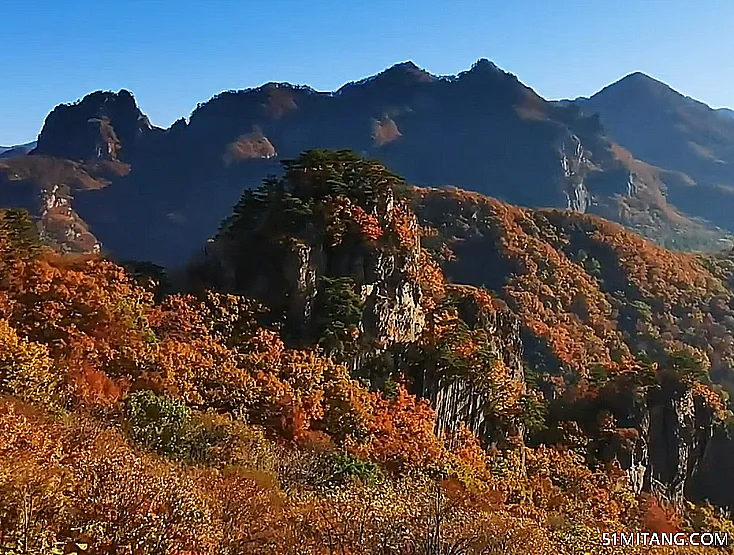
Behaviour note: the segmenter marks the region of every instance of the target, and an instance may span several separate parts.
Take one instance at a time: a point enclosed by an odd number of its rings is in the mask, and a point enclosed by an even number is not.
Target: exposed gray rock
[[[625,415],[618,415],[635,427],[624,430],[625,439],[621,441],[619,435],[608,439],[606,458],[615,458],[627,473],[630,485],[635,493],[649,492],[679,505],[688,497],[692,484],[696,482],[714,430],[714,426],[710,410],[697,401],[689,389],[670,385],[651,390],[641,396],[637,395]]]
[[[318,290],[318,275],[323,272],[323,252],[318,248],[295,242],[289,246],[285,253],[283,264],[284,279],[289,289],[283,292],[289,299],[287,314],[289,325],[303,328],[310,324],[313,310],[313,306]]]
[[[569,134],[562,143],[559,150],[563,181],[563,187],[566,200],[567,209],[583,213],[588,209],[591,201],[591,196],[584,182],[585,176],[590,167],[590,163],[585,150],[579,138],[575,135]]]
[[[627,182],[627,186],[626,195],[629,197],[635,196],[637,194],[639,187],[637,181],[637,177],[634,173],[630,172],[629,177]]]
[[[89,232],[87,227],[72,207],[68,187],[55,185],[50,188],[41,188],[38,193],[40,207],[38,225],[42,237],[46,237],[53,243],[60,245],[62,251],[70,251],[89,252],[97,254],[101,251],[101,245]],[[82,243],[79,241],[84,235],[85,239]]]
[[[683,392],[662,390],[656,392],[648,397],[649,418],[649,463],[645,486],[652,493],[663,496],[677,504],[683,503],[685,494],[692,479],[698,471],[713,433],[713,424],[710,411],[696,402],[690,389]]]
[[[376,253],[374,259],[366,261],[375,271],[367,272],[368,282],[360,284],[364,296],[365,306],[363,320],[364,332],[379,345],[386,347],[398,343],[409,343],[417,340],[425,324],[425,316],[420,304],[422,294],[419,285],[410,277],[417,262],[417,251],[406,257],[394,254]]]
[[[496,432],[486,415],[489,399],[484,391],[465,376],[449,375],[441,375],[435,376],[426,374],[422,380],[422,391],[417,392],[430,400],[436,411],[436,430],[441,436],[449,433],[463,423],[479,438],[483,445],[488,446],[493,442],[504,438],[497,437]],[[519,321],[508,313],[496,312],[482,322],[492,337],[490,346],[496,357],[504,362],[513,372],[513,377],[524,384],[523,346],[521,339]],[[471,320],[471,315],[462,313],[462,317]]]

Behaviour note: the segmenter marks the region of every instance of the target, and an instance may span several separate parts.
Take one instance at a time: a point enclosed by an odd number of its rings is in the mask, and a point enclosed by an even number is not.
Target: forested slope
[[[461,191],[413,189],[381,165],[347,152],[313,151],[285,164],[284,175],[246,192],[215,240],[188,273],[188,293],[167,291],[159,276],[134,275],[97,255],[58,255],[39,244],[31,221],[19,211],[3,212],[0,255],[0,542],[19,553],[278,553],[602,553],[600,531],[730,530],[731,522],[715,517],[711,507],[684,502],[710,439],[729,417],[726,395],[709,379],[709,365],[725,377],[727,345],[684,309],[729,299],[727,258],[705,259],[665,252],[605,221],[565,213],[524,210]],[[629,307],[649,314],[647,329],[631,326]],[[688,459],[663,460],[671,440]],[[671,415],[681,416],[678,427],[659,428]]]

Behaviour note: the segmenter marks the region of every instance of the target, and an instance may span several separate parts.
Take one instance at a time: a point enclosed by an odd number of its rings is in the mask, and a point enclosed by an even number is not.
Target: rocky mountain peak
[[[474,73],[485,72],[498,72],[503,73],[496,64],[486,58],[480,58],[474,63],[469,71]]]
[[[630,74],[615,82],[609,85],[597,93],[591,98],[599,98],[612,97],[617,98],[619,102],[627,102],[631,99],[634,99],[638,102],[659,102],[663,100],[673,101],[678,100],[684,101],[687,98],[673,89],[669,85],[646,74],[638,71]]]
[[[377,74],[358,81],[349,83],[340,88],[335,94],[340,95],[346,92],[361,91],[365,89],[371,90],[375,88],[390,90],[409,88],[417,85],[435,82],[437,78],[411,61],[406,61],[394,65]]]
[[[79,102],[72,104],[61,104],[52,111],[47,118],[33,153],[84,161],[89,160],[123,160],[130,157],[137,141],[145,134],[153,130],[151,123],[138,107],[133,95],[128,90],[122,90],[117,93],[109,91],[96,91],[87,95]]]
[[[666,198],[674,204],[683,207],[687,212],[703,218],[718,226],[727,228],[731,226],[731,193],[721,193],[734,185],[732,170],[734,164],[734,119],[722,117],[721,113],[702,102],[680,93],[664,83],[637,71],[603,89],[588,99],[580,99],[575,102],[588,114],[598,113],[609,137],[639,159],[658,167],[677,172],[686,176],[682,181],[671,180],[667,185]]]
[[[515,75],[500,69],[496,64],[483,57],[473,64],[469,70],[459,73],[454,80],[457,87],[463,94],[474,100],[479,101],[483,104],[493,104],[499,106],[524,105],[527,101],[545,103],[534,91],[519,81]]]
[[[436,78],[427,71],[421,68],[411,61],[406,61],[394,65],[377,75],[383,80],[388,79],[399,81],[406,83],[416,82],[423,83],[434,81]]]

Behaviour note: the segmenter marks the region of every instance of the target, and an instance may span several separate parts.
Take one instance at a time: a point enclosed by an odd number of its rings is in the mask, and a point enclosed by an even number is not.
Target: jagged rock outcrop
[[[656,388],[644,393],[639,392],[632,396],[629,403],[615,415],[626,427],[603,438],[602,460],[616,459],[627,473],[629,481],[636,493],[648,492],[678,505],[691,498],[708,498],[712,492],[701,487],[701,473],[715,429],[711,410],[696,399],[690,390],[669,383],[664,387]]]
[[[338,275],[352,280],[363,304],[362,320],[360,324],[360,331],[367,342],[380,350],[399,344],[415,342],[422,331],[425,321],[423,311],[420,305],[421,295],[420,287],[411,276],[415,274],[416,252],[404,254],[387,253],[378,249],[366,248],[350,251],[343,250],[336,253],[326,253],[320,245],[311,245],[295,242],[284,248],[281,266],[282,274],[274,278],[270,277],[256,283],[253,288],[258,294],[272,299],[272,295],[281,295],[284,300],[285,326],[293,334],[301,337],[313,335],[315,305],[318,301],[320,279],[327,276],[328,269],[339,268],[343,270]],[[282,283],[283,291],[267,291],[274,282]]]
[[[394,184],[400,182],[383,167],[372,162],[360,160],[350,153],[327,160],[320,151],[312,151],[303,156],[282,181],[265,183],[259,190],[243,195],[233,217],[214,241],[208,245],[208,254],[198,266],[210,275],[203,281],[262,300],[281,319],[285,337],[296,342],[318,342],[324,338],[324,326],[336,318],[339,324],[358,336],[362,352],[378,354],[396,345],[416,342],[426,322],[421,302],[422,292],[418,281],[421,247],[417,220],[395,198]],[[341,301],[359,305],[359,314],[331,314]],[[342,283],[340,293],[347,297],[334,300],[328,286],[331,281]],[[311,176],[326,170],[328,177],[315,178]]]
[[[436,429],[438,434],[445,435],[453,431],[462,423],[477,436],[484,446],[507,438],[497,436],[502,435],[508,431],[495,429],[487,414],[489,399],[482,387],[466,376],[456,375],[436,374],[426,369],[418,381],[418,394],[430,400],[436,412]],[[511,371],[512,377],[521,384],[525,384],[524,365],[524,353],[519,320],[508,311],[498,310],[481,317],[481,322],[477,322],[478,315],[475,307],[470,304],[464,304],[460,309],[460,317],[466,322],[474,325],[479,324],[487,331],[491,339],[488,346],[496,358],[504,363]]]
[[[96,160],[117,161],[130,160],[139,141],[145,134],[154,130],[148,118],[140,111],[132,94],[124,89],[117,93],[99,91],[86,96],[77,104],[62,104],[55,108],[47,118],[32,154],[44,155],[80,161]]]
[[[260,299],[284,314],[285,336],[313,339],[316,334],[314,316],[316,304],[323,293],[319,286],[322,278],[335,276],[351,279],[364,307],[359,328],[364,340],[378,352],[397,344],[406,344],[416,341],[424,326],[425,318],[420,304],[421,290],[414,278],[417,253],[400,254],[383,252],[379,249],[365,248],[326,253],[321,245],[293,241],[272,253],[274,261],[266,265],[275,273],[265,272],[250,276],[244,276],[240,270],[229,271],[230,283],[221,283],[224,288],[238,291]],[[343,270],[336,274],[332,273],[335,267]]]

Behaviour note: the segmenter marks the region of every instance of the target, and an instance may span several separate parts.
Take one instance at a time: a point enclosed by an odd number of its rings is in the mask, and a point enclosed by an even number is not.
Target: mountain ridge
[[[670,186],[666,193],[674,205],[687,207],[687,212],[698,215],[717,225],[732,228],[730,211],[734,206],[734,119],[722,116],[722,112],[676,91],[666,84],[643,74],[632,74],[606,87],[591,97],[574,101],[585,113],[599,113],[611,138],[643,160],[656,166],[680,172],[690,177],[690,183],[682,186]]]
[[[36,147],[37,141],[31,141],[31,142],[10,146],[0,146],[0,158],[7,157],[17,156],[21,155],[26,154],[31,151]]]
[[[347,84],[332,92],[319,92],[307,86],[270,83],[255,88],[222,92],[196,107],[187,120],[182,118],[166,129],[153,127],[128,91],[92,93],[74,104],[62,105],[50,113],[31,156],[11,158],[0,165],[0,204],[23,204],[42,219],[49,215],[38,207],[52,205],[65,219],[45,225],[58,243],[72,249],[87,248],[91,241],[73,242],[88,230],[103,246],[123,259],[142,258],[165,264],[179,263],[216,231],[217,224],[242,191],[278,168],[274,160],[292,157],[309,148],[348,149],[379,159],[417,185],[438,186],[457,185],[524,206],[554,207],[593,212],[621,222],[646,235],[691,245],[710,244],[726,234],[669,205],[666,196],[672,182],[687,183],[684,175],[642,164],[608,138],[599,116],[583,114],[583,107],[546,101],[516,77],[483,58],[466,71],[453,76],[435,77],[410,61],[396,64],[377,75]],[[144,240],[147,235],[161,238],[158,247]]]

